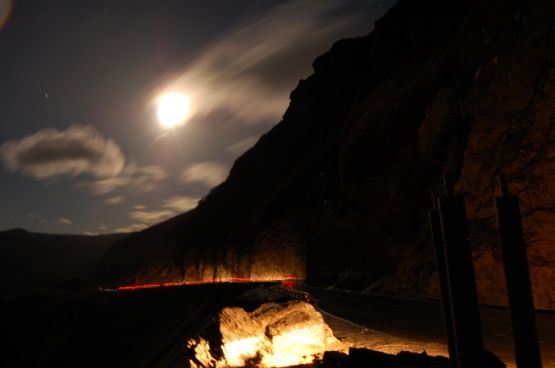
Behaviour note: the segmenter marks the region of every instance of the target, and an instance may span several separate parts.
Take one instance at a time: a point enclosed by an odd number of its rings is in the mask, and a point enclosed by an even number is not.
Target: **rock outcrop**
[[[422,1],[400,0],[366,37],[339,41],[325,54],[314,60],[314,74],[301,82],[291,95],[291,103],[281,122],[259,140],[255,146],[236,161],[227,180],[215,189],[192,211],[118,242],[104,259],[97,275],[106,282],[132,282],[262,274],[273,267],[270,273],[306,277],[309,283],[371,290],[381,292],[438,297],[438,290],[425,215],[430,206],[430,192],[439,190],[441,172],[454,173],[457,191],[466,194],[481,302],[500,305],[506,303],[492,202],[497,172],[504,171],[514,192],[520,195],[536,304],[540,308],[555,309],[555,86],[555,3],[547,0],[494,0]]]

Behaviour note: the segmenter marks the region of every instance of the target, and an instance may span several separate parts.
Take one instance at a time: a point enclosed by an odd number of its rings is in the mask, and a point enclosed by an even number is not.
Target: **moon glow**
[[[183,124],[190,114],[190,99],[187,95],[177,92],[169,92],[160,96],[158,102],[157,116],[160,124],[165,127],[170,128]]]

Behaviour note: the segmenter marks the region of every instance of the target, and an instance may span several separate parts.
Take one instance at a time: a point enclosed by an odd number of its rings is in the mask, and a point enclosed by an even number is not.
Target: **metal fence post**
[[[445,255],[443,245],[440,219],[437,207],[437,199],[435,193],[432,193],[432,208],[428,215],[428,219],[430,230],[431,241],[434,252],[436,267],[438,275],[441,294],[441,300],[444,324],[447,338],[450,361],[450,367],[455,368],[458,360],[455,343],[455,339],[452,320],[451,299],[445,261]]]
[[[523,233],[518,196],[510,196],[505,178],[502,174],[498,176],[501,193],[501,197],[495,198],[494,203],[496,211],[499,236],[503,257],[505,276],[511,315],[516,363],[518,368],[541,368],[542,364],[538,342],[535,319],[535,310],[533,302],[533,296],[530,281],[526,247],[523,238]]]
[[[448,176],[444,174],[444,194],[440,195],[438,199],[439,216],[441,225],[447,278],[450,292],[450,303],[458,367],[463,368],[481,368],[484,354],[479,310],[471,248],[469,238],[467,219],[464,200],[463,196],[455,195]]]

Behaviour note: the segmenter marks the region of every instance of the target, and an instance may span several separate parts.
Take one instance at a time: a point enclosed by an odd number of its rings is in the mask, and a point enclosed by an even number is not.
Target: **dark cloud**
[[[105,138],[98,130],[91,126],[73,126],[64,131],[53,129],[45,129],[16,141],[8,141],[1,146],[0,151],[7,168],[12,171],[18,171],[38,179],[45,179],[63,175],[75,176],[83,173],[87,173],[99,177],[103,177],[117,175],[124,167],[125,159],[120,147],[111,139]]]

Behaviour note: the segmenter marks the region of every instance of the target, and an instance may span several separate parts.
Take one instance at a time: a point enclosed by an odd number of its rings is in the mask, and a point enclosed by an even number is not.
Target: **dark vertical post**
[[[538,344],[532,291],[530,281],[526,248],[523,238],[523,234],[518,197],[509,195],[505,177],[501,174],[499,178],[499,184],[501,191],[501,197],[497,197],[494,201],[496,211],[500,242],[503,256],[505,274],[512,324],[516,364],[520,368],[541,368],[541,358]]]
[[[442,299],[442,307],[443,317],[447,338],[450,361],[450,365],[452,368],[456,367],[457,357],[455,343],[455,339],[452,320],[452,313],[450,305],[451,298],[450,293],[445,262],[445,256],[442,239],[441,226],[435,193],[432,193],[432,209],[428,214],[428,218],[432,247],[434,251],[436,265]]]
[[[438,199],[439,216],[441,225],[448,284],[450,292],[450,303],[458,366],[462,368],[477,368],[482,367],[483,347],[480,319],[472,255],[469,238],[467,219],[464,200],[462,196],[453,194],[453,189],[448,176],[444,175],[444,194],[440,195]]]

